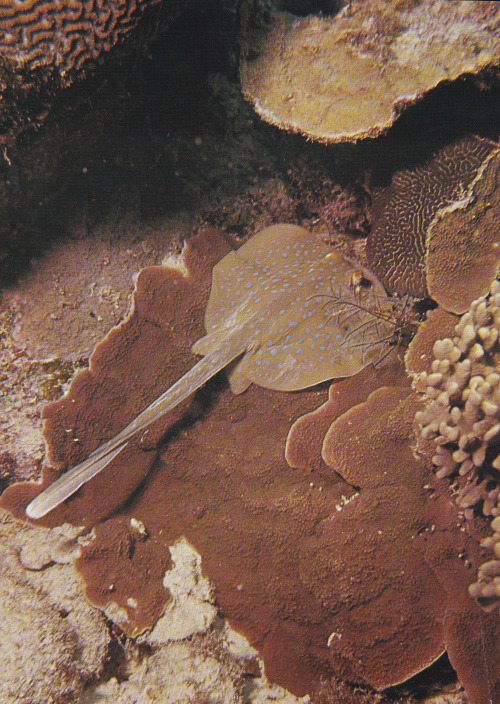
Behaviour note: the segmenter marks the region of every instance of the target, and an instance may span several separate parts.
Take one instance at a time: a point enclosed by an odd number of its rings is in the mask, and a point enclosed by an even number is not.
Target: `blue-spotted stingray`
[[[274,225],[257,234],[236,251],[229,252],[213,269],[211,290],[205,316],[206,335],[193,345],[192,351],[204,357],[119,433],[94,451],[89,457],[56,480],[27,506],[26,515],[33,519],[40,518],[64,501],[106,466],[134,436],[185,399],[222,369],[231,364],[229,380],[232,391],[237,394],[243,392],[252,382],[266,388],[283,391],[299,390],[333,378],[351,376],[370,363],[380,363],[387,354],[394,331],[391,301],[373,275],[302,228],[294,225]]]

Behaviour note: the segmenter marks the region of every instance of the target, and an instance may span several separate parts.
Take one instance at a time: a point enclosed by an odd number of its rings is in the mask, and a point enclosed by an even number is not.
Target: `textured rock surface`
[[[388,129],[404,106],[415,102],[440,82],[453,80],[462,74],[473,73],[498,62],[500,51],[498,28],[500,19],[498,6],[493,2],[397,2],[352,0],[334,17],[309,15],[301,18],[289,13],[264,9],[264,3],[247,0],[241,75],[243,92],[263,118],[274,124],[325,142],[353,141],[377,135]]]
[[[86,229],[75,226],[71,240],[54,247],[40,259],[34,259],[27,274],[16,288],[18,307],[12,338],[19,347],[25,347],[30,355],[36,358],[76,359],[89,356],[95,346],[112,326],[117,324],[126,314],[130,306],[134,275],[142,268],[149,265],[161,264],[165,251],[178,245],[179,233],[174,227],[161,231],[153,227],[143,229],[139,240],[132,222],[126,235],[117,225],[96,229],[90,237]]]
[[[20,528],[3,514],[0,529],[0,658],[2,669],[0,696],[4,704],[26,704],[75,700],[83,690],[84,684],[102,670],[108,654],[109,634],[104,618],[84,600],[82,581],[68,562],[67,544],[76,545],[74,531],[64,537],[43,529]]]

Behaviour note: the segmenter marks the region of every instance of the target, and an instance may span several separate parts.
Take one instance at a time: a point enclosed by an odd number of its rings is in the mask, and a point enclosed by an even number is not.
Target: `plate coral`
[[[241,78],[243,92],[263,119],[281,127],[327,143],[356,140],[378,136],[389,128],[403,108],[421,99],[425,93],[442,82],[452,81],[464,74],[474,74],[498,62],[500,47],[498,37],[500,14],[495,2],[396,2],[356,0],[346,3],[337,14],[297,16],[285,10],[270,8],[267,3],[248,0],[244,5],[244,21]]]

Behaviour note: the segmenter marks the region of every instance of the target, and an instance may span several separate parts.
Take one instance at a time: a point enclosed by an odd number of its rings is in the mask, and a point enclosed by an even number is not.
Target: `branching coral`
[[[463,315],[455,328],[455,337],[436,340],[433,348],[434,358],[430,371],[422,371],[415,380],[415,385],[427,401],[426,409],[416,412],[415,419],[418,435],[418,450],[432,458],[438,478],[453,477],[456,502],[468,518],[472,518],[477,508],[486,516],[500,517],[500,354],[499,339],[500,317],[500,280],[493,280],[488,297],[475,300],[469,311]],[[487,605],[500,604],[500,586],[498,578],[500,561],[481,566],[478,583],[471,588],[471,593]],[[496,557],[500,556],[497,548],[499,521],[495,517],[491,524],[495,535],[485,541],[485,545],[494,549]]]

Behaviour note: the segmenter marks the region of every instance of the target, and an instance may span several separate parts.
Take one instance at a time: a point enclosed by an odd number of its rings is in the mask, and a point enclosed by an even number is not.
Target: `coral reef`
[[[2,575],[22,606],[11,621],[24,624],[18,643],[28,667],[9,675],[5,657],[3,679],[17,699],[27,691],[30,704],[48,702],[150,704],[154,701],[306,704],[390,704],[429,700],[434,704],[496,701],[498,614],[482,612],[467,591],[487,553],[478,552],[478,539],[487,533],[488,518],[463,521],[460,510],[448,501],[448,482],[403,452],[415,403],[403,374],[366,368],[356,378],[305,392],[279,393],[252,388],[235,399],[220,376],[160,428],[74,499],[53,521],[98,522],[95,534],[23,526],[1,517]],[[98,341],[127,315],[136,271],[162,262],[164,253],[180,251],[179,243],[202,226],[220,225],[234,247],[266,225],[286,219],[354,247],[343,251],[360,261],[371,212],[365,169],[380,163],[383,178],[390,170],[390,146],[398,148],[398,169],[416,135],[433,142],[437,134],[465,134],[460,119],[472,102],[449,101],[450,94],[474,96],[474,114],[484,116],[483,104],[493,96],[469,79],[441,87],[401,119],[386,139],[327,148],[267,126],[241,98],[234,63],[216,45],[237,40],[217,10],[223,5],[235,26],[234,0],[216,0],[197,7],[144,56],[137,35],[123,49],[108,55],[92,77],[31,112],[34,128],[50,105],[49,117],[6,150],[0,164],[2,219],[0,275],[8,281],[0,315],[0,488],[13,481],[36,480],[44,455],[40,410],[44,399],[66,392],[70,378]],[[68,397],[45,410],[47,449],[55,465],[44,469],[45,484],[100,443],[196,361],[188,346],[200,335],[210,267],[200,264],[193,287],[161,267],[138,276],[139,310],[106,339]],[[430,372],[434,339],[453,335],[457,319],[439,309],[429,314],[438,328],[413,349],[412,366]],[[461,690],[446,655],[408,682],[380,693],[368,685],[403,678],[446,650],[468,694]],[[41,487],[11,488],[12,507],[21,516],[24,505]],[[311,693],[301,700],[264,682],[264,665],[274,679]],[[249,635],[256,650],[224,625],[223,615]],[[75,586],[75,599],[60,598],[56,583]],[[265,6],[302,10],[300,1],[280,0]],[[401,424],[399,440],[394,437],[395,423],[388,412],[397,403]],[[39,644],[39,623],[46,617],[51,640]],[[349,471],[346,452],[356,458],[349,484],[339,474]],[[84,646],[68,664],[68,640]],[[320,452],[331,424],[330,440],[328,465]],[[21,596],[33,595],[28,618]],[[98,627],[88,641],[84,630],[91,623]],[[32,79],[52,71],[39,65]],[[323,13],[341,4],[322,2]],[[79,576],[69,562],[78,554]],[[369,398],[380,384],[392,387]],[[98,608],[84,600],[84,586]],[[212,258],[210,240],[202,257]]]
[[[435,341],[433,348],[434,359],[429,369],[422,371],[416,376],[414,384],[427,401],[425,409],[418,411],[415,416],[418,438],[417,449],[426,456],[431,457],[438,478],[453,478],[455,500],[467,518],[472,519],[478,509],[486,517],[500,517],[500,378],[499,369],[500,281],[495,279],[491,285],[489,296],[476,299],[455,327],[455,336]],[[477,583],[469,590],[486,607],[500,604],[500,590],[497,586],[498,563],[490,562],[480,568]],[[498,521],[494,518],[492,522],[494,537],[486,539],[484,545],[495,550]]]
[[[338,249],[332,249],[307,230],[291,224],[275,224],[256,234],[236,251],[232,250],[215,265],[212,271],[212,284],[205,314],[206,335],[195,342],[191,350],[204,356],[128,424],[45,490],[27,506],[26,515],[32,519],[39,519],[70,497],[86,482],[97,475],[136,436],[149,433],[149,426],[191,395],[223,369],[229,366],[229,382],[234,393],[241,393],[254,383],[266,388],[283,391],[295,391],[313,386],[332,378],[352,375],[370,363],[380,364],[388,357],[395,328],[392,318],[394,305],[370,272],[344,257]]]
[[[417,101],[429,90],[444,81],[451,81],[464,74],[473,74],[497,64],[499,56],[498,30],[500,17],[496,3],[399,2],[354,0],[346,4],[336,16],[325,15],[298,17],[285,11],[271,9],[261,0],[247,0],[243,8],[243,51],[240,71],[243,92],[264,119],[283,128],[302,133],[311,138],[327,142],[351,141],[377,136],[389,128],[404,107]]]
[[[179,541],[169,549],[176,566],[166,575],[174,597],[168,609],[153,631],[134,642],[126,640],[100,611],[91,606],[85,598],[83,582],[70,563],[90,536],[67,525],[52,530],[18,525],[2,511],[0,525],[0,613],[6,626],[1,631],[0,659],[2,666],[0,689],[3,704],[40,704],[47,702],[74,702],[80,704],[96,704],[104,701],[151,704],[159,699],[186,703],[200,700],[204,697],[221,697],[229,704],[266,704],[277,701],[283,704],[300,704],[299,700],[266,680],[256,653],[243,638],[218,619],[217,627],[213,627],[214,608],[211,587],[201,574],[199,556],[186,541]],[[252,690],[249,695],[244,684],[252,677]]]
[[[425,262],[429,295],[448,311],[461,314],[466,311],[474,300],[488,293],[491,280],[496,276],[500,258],[500,228],[498,216],[500,209],[500,152],[497,147],[485,161],[468,189],[466,180],[462,182],[463,194],[461,199],[438,212],[427,233]]]
[[[40,120],[47,114],[47,104],[53,101],[56,91],[70,84],[97,59],[117,45],[134,31],[147,8],[159,4],[160,0],[91,0],[83,3],[76,0],[22,0],[14,2],[2,2],[0,6],[0,94],[3,98],[0,113],[0,142],[8,142],[10,134],[15,134],[23,124]],[[167,0],[165,17],[174,18],[186,4],[185,0]]]
[[[314,470],[319,471],[324,470],[326,466],[322,456],[323,441],[328,430],[334,420],[355,405],[364,401],[370,393],[380,386],[409,383],[401,369],[399,362],[388,365],[381,369],[374,375],[372,366],[368,366],[357,375],[355,388],[348,380],[340,380],[330,385],[328,401],[312,412],[297,419],[292,425],[288,434],[285,450],[286,461],[293,468],[308,471]]]
[[[402,639],[418,632],[418,658],[430,657],[442,642],[471,702],[487,702],[500,696],[500,672],[498,661],[500,650],[500,632],[496,618],[486,617],[468,597],[467,588],[472,576],[466,557],[475,565],[479,561],[477,540],[462,531],[457,510],[449,501],[447,494],[431,477],[425,465],[413,455],[409,441],[412,436],[413,415],[421,402],[406,386],[381,387],[371,393],[367,400],[335,419],[325,437],[322,454],[325,461],[359,489],[359,493],[341,510],[339,524],[332,520],[328,525],[341,567],[337,581],[342,595],[339,601],[345,606],[336,612],[341,638],[334,638],[332,647],[341,664],[346,651],[356,653],[349,664],[348,672],[373,667],[371,677],[375,681],[386,673],[392,678],[399,672],[403,677],[413,665],[417,672],[419,664],[408,657],[410,642],[397,654]],[[359,636],[373,618],[378,639],[370,646],[380,655],[383,651],[389,659],[368,657],[359,661],[359,650],[368,643]],[[378,625],[390,623],[389,613],[394,615],[394,627],[398,633],[400,624],[405,624],[400,636],[393,639]],[[362,575],[368,575],[365,592],[352,594],[350,585],[363,583]],[[431,615],[439,602],[442,610],[433,629]],[[489,649],[488,662],[480,663],[485,647]],[[357,534],[355,557],[349,552]],[[363,522],[362,516],[366,516],[367,530],[363,529]],[[418,593],[418,600],[412,600],[411,593]],[[392,575],[384,580],[386,568]],[[392,664],[386,669],[381,664],[385,662]],[[362,441],[370,437],[370,445]]]
[[[14,3],[3,3],[0,9],[1,59],[31,71],[40,66],[55,67],[65,82],[69,82],[71,73],[79,71],[87,61],[97,58],[101,53],[107,51],[135,27],[142,11],[149,4],[153,4],[159,0],[93,0],[84,4],[69,0],[61,2],[42,2],[38,0],[24,0]]]
[[[137,445],[45,520],[49,523],[96,524],[75,565],[85,580],[87,597],[128,633],[136,635],[153,626],[153,643],[176,628],[182,636],[211,622],[215,605],[233,628],[244,634],[263,659],[267,677],[299,696],[332,690],[335,677],[380,689],[403,681],[447,651],[474,704],[484,704],[486,689],[498,687],[496,618],[484,614],[466,592],[472,571],[458,555],[466,555],[476,564],[476,541],[459,530],[456,508],[438,491],[431,472],[414,458],[408,444],[412,420],[419,402],[397,370],[364,370],[360,379],[338,382],[339,395],[330,391],[330,403],[340,398],[339,416],[328,431],[322,467],[301,456],[300,433],[289,434],[287,454],[300,457],[293,471],[284,458],[285,441],[293,419],[310,415],[327,396],[324,388],[286,394],[253,386],[237,397],[216,379],[195,398],[188,415],[167,418]],[[92,355],[90,369],[77,374],[66,397],[48,406],[45,433],[52,469],[44,469],[44,482],[93,448],[158,392],[193,364],[189,346],[199,335],[211,266],[228,248],[212,231],[190,241],[185,252],[188,274],[161,266],[140,272],[132,315],[110,334]],[[40,485],[12,485],[2,496],[2,504],[19,516]],[[190,577],[200,563],[190,555],[184,568],[174,547],[181,536],[200,553],[203,577],[209,579],[213,589]],[[188,625],[183,608],[187,601],[177,589],[180,578],[201,604],[197,617]],[[476,663],[478,617],[488,648],[487,663]],[[382,383],[397,383],[374,392],[365,402],[368,392]],[[120,692],[118,683],[111,681],[106,690]],[[166,431],[168,442],[155,449]],[[358,440],[371,437],[370,449]],[[173,603],[180,609],[174,618],[171,613]]]
[[[498,156],[498,146],[489,140],[468,136],[441,148],[415,166],[395,172],[390,187],[375,191],[372,228],[367,240],[367,258],[369,265],[389,291],[402,295],[425,297],[430,286],[431,294],[440,302],[439,294],[444,295],[444,291],[455,291],[473,279],[470,269],[474,268],[474,275],[484,269],[486,278],[490,274],[495,261],[496,251],[492,247],[490,267],[483,266],[483,258],[479,261],[477,255],[480,243],[473,250],[469,238],[465,244],[465,231],[469,237],[469,223],[471,218],[477,219],[477,212],[489,211],[478,224],[477,241],[482,243],[484,232],[488,232],[488,241],[495,242],[497,228],[488,229],[494,216],[484,203],[490,199],[495,187],[496,167],[493,174],[487,176],[489,185],[483,186],[484,196],[459,231],[455,222],[447,226],[440,223],[432,230],[435,220],[452,208],[451,204],[459,202],[461,211],[474,199],[473,193],[464,201],[468,188],[473,181],[483,175],[483,166],[493,152]],[[469,307],[471,298],[459,312]],[[487,281],[487,287],[491,280],[491,274]]]
[[[135,296],[133,310],[126,320],[111,331],[90,357],[88,369],[79,372],[74,379],[69,391],[63,399],[44,408],[45,427],[44,432],[49,449],[47,455],[49,465],[44,468],[41,485],[50,483],[64,466],[73,466],[86,457],[108,437],[112,437],[156,398],[159,389],[166,389],[192,365],[188,350],[194,338],[202,336],[201,314],[209,288],[209,273],[213,264],[230,248],[223,240],[214,238],[214,233],[208,232],[197,238],[198,247],[211,252],[202,258],[188,245],[183,256],[191,274],[186,278],[181,271],[163,267],[152,267],[143,271],[137,282],[139,294]],[[91,525],[107,515],[123,502],[144,478],[154,460],[156,442],[187,410],[184,403],[149,429],[148,436],[140,446],[129,446],[122,457],[109,464],[101,475],[90,483],[98,486],[115,485],[114,492],[102,492],[102,502],[95,502],[93,489],[87,497],[84,487],[75,501],[81,502],[80,524]],[[7,490],[0,500],[7,501],[18,516],[23,517],[25,500],[39,493],[40,487],[32,484],[20,484]],[[66,505],[52,512],[50,525],[56,525],[68,521]],[[119,478],[123,461],[129,466],[126,476]],[[148,358],[148,366],[141,362]]]

